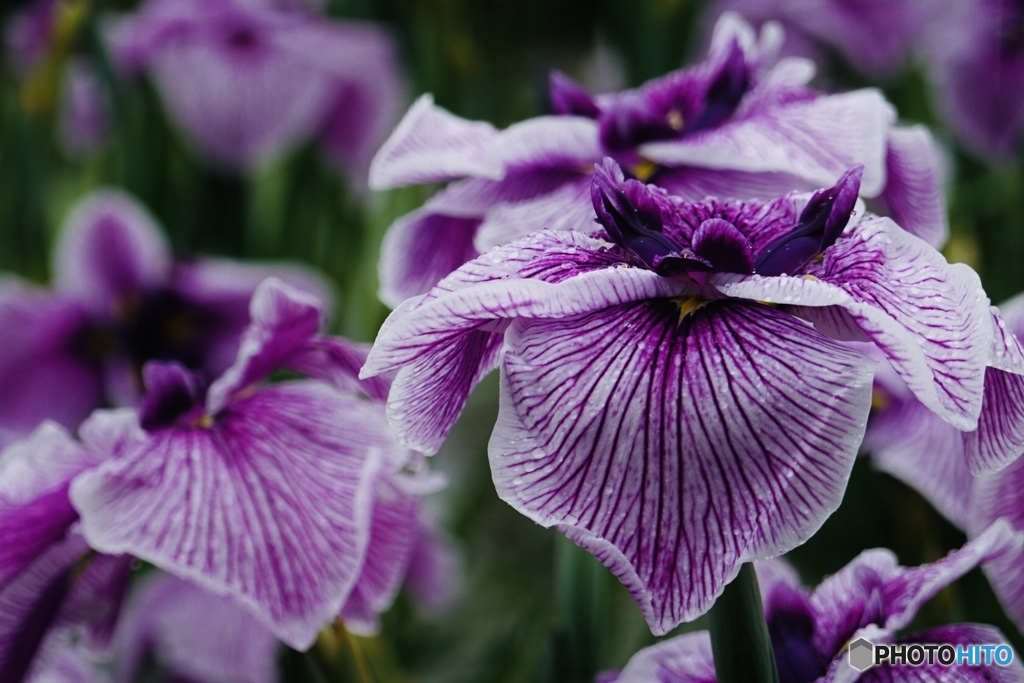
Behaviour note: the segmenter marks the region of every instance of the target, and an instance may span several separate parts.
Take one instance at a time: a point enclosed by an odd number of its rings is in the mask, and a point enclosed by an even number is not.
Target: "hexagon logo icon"
[[[874,662],[874,645],[870,642],[863,638],[860,638],[849,645],[849,662],[852,667],[860,671],[864,671],[872,666]]]

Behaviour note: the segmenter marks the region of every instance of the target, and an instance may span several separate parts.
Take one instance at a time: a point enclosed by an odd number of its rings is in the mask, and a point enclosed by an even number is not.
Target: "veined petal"
[[[873,361],[823,337],[797,318],[766,307],[738,302],[711,302],[682,319],[674,301],[660,300],[610,306],[562,320],[517,320],[511,326],[504,360],[499,418],[488,449],[498,495],[543,526],[556,526],[607,564],[631,590],[655,634],[704,613],[745,561],[778,555],[807,539],[839,504],[867,419]]]
[[[971,487],[964,484],[972,479],[964,454],[963,433],[945,422],[917,400],[889,364],[884,361],[877,366],[872,412],[861,449],[868,453],[875,468],[898,479],[916,490],[958,528],[967,529],[971,511]],[[869,347],[863,351],[868,355],[879,355],[876,349]]]
[[[68,499],[68,483],[80,473],[101,463],[100,457],[76,443],[62,428],[47,421],[29,437],[8,447],[0,455],[0,539],[0,585],[7,583],[30,565],[51,546],[63,540],[77,516]]]
[[[787,173],[807,179],[820,187],[828,187],[851,166],[860,163],[866,165],[861,190],[868,197],[881,191],[883,185],[886,135],[893,116],[891,107],[877,90],[861,90],[854,92],[827,96],[768,109],[753,116],[675,140],[649,143],[639,146],[640,154],[651,161],[668,166],[687,165],[743,171]]]
[[[433,212],[427,207],[399,219],[390,227],[383,240],[378,268],[380,284],[380,300],[393,309],[410,297],[425,294],[441,280],[465,263],[479,255],[474,243],[474,236],[481,222],[480,218],[450,216]]]
[[[49,631],[57,624],[61,610],[72,588],[75,566],[88,552],[88,547],[80,537],[70,536],[51,545],[18,575],[0,582],[0,679],[14,683],[20,683],[33,665],[33,661]]]
[[[829,335],[850,339],[836,334],[834,311],[815,310],[827,306],[841,308],[849,318],[875,344],[922,403],[952,425],[963,431],[975,430],[981,409],[986,355],[977,351],[991,347],[992,331],[987,300],[976,273],[963,264],[950,265],[925,242],[898,228],[889,219],[874,217],[859,223],[826,252],[816,276],[761,278],[754,276],[715,275],[710,279],[717,289],[728,296],[792,305]]]
[[[294,288],[272,277],[261,284],[253,295],[250,306],[250,325],[245,331],[235,363],[210,386],[206,404],[209,412],[214,415],[228,404],[233,395],[266,378],[272,371],[301,350],[316,333],[324,321],[325,314],[321,303],[311,295]]]
[[[474,122],[458,117],[435,105],[431,94],[423,94],[413,105],[371,162],[369,174],[370,189],[380,190],[412,184],[444,181],[466,176],[499,179],[505,174],[500,158],[491,153],[499,132],[486,122]]]
[[[170,248],[151,215],[131,196],[116,190],[101,190],[90,194],[71,210],[56,248],[54,260],[55,286],[64,295],[82,302],[95,314],[106,316],[114,314],[119,306],[129,303],[138,296],[165,283],[172,272]]]
[[[372,508],[370,537],[363,566],[358,579],[342,611],[346,629],[360,635],[374,635],[379,629],[379,615],[392,605],[410,563],[417,539],[419,502],[417,496],[406,491],[385,476],[380,482]]]
[[[934,247],[939,248],[947,241],[949,229],[944,189],[945,177],[944,161],[930,132],[923,125],[904,128],[893,128],[889,133],[885,160],[886,178],[884,189],[878,198],[884,208],[882,212],[892,217],[897,224]]]
[[[710,636],[706,631],[686,634],[665,640],[644,649],[634,655],[617,677],[609,679],[615,683],[715,683],[716,679]]]
[[[598,137],[598,125],[593,119],[577,116],[541,116],[512,125],[499,134],[495,152],[500,158],[504,169],[561,169],[576,170],[599,161],[604,153]]]
[[[397,370],[388,407],[388,417],[404,445],[429,454],[437,451],[464,405],[472,388],[496,365],[506,322],[516,317],[557,318],[599,309],[622,302],[682,294],[686,286],[641,268],[613,267],[624,263],[612,244],[577,233],[542,231],[467,263],[419,300],[411,300],[392,313],[381,329],[360,376],[366,377]]]
[[[975,480],[972,493],[973,515],[967,530],[970,535],[976,534],[997,520],[1005,519],[1019,535],[1024,535],[1024,459],[1019,459],[999,472],[981,476]],[[1024,575],[1021,571],[1021,564],[1024,559],[1024,550],[1018,548],[988,562],[983,568],[1008,617],[1020,628],[1024,628]]]
[[[962,437],[966,461],[971,473],[975,475],[998,471],[1014,461],[1024,453],[1024,376],[1003,371],[990,367],[985,369],[984,394],[978,428],[974,431],[964,433]]]
[[[593,205],[590,200],[591,176],[578,174],[556,184],[552,183],[550,192],[519,202],[505,202],[497,204],[490,209],[478,229],[474,241],[475,247],[482,254],[497,246],[501,246],[522,238],[540,229],[559,230],[577,230],[583,232],[590,232],[595,229]]]
[[[942,589],[982,563],[1019,553],[1024,544],[1024,536],[1014,533],[1007,522],[998,522],[958,550],[933,563],[911,568],[900,567],[893,552],[877,549],[862,552],[856,559],[822,583],[812,595],[811,601],[815,614],[815,645],[820,652],[838,652],[859,628],[874,624],[892,632],[905,628],[924,604]]]
[[[83,531],[91,546],[103,552],[129,553],[220,594],[230,594],[247,607],[281,639],[300,650],[311,645],[319,628],[338,614],[358,576],[368,538],[372,478],[380,460],[374,454],[392,442],[377,407],[314,381],[275,385],[234,401],[209,428],[169,429],[153,432],[146,441],[130,443],[113,461],[77,477],[70,495],[82,518]]]

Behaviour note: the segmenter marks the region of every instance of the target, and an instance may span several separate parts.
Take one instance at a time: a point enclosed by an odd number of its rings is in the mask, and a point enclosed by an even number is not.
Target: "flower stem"
[[[778,683],[779,679],[770,642],[755,571],[751,563],[745,563],[734,581],[728,585],[709,613],[711,641],[717,679],[718,683]]]
[[[603,567],[584,550],[567,538],[559,536],[556,542],[556,586],[558,606],[558,630],[564,649],[556,654],[556,667],[560,674],[559,680],[570,682],[591,682],[598,669],[597,655],[602,649],[602,638],[601,625],[607,617],[607,606],[604,599]]]

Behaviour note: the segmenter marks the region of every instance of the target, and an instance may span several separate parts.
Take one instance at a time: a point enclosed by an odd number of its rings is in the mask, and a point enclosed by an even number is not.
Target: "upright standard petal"
[[[356,580],[368,538],[372,478],[379,461],[373,454],[390,441],[377,409],[366,402],[341,395],[325,385],[310,382],[276,385],[235,401],[210,426],[174,427],[156,431],[143,441],[129,440],[110,462],[77,478],[71,488],[71,499],[82,517],[82,529],[91,546],[103,552],[129,553],[220,594],[229,594],[250,609],[274,634],[297,649],[309,647],[321,625],[336,617]]]
[[[120,191],[104,190],[90,194],[73,208],[67,218],[54,257],[55,287],[66,296],[82,302],[95,314],[109,317],[118,313],[118,307],[137,306],[139,296],[164,284],[172,273],[170,248],[151,216],[137,201]]]
[[[919,126],[892,129],[888,135],[885,161],[886,184],[878,199],[884,213],[892,217],[897,224],[936,248],[942,248],[948,237],[949,229],[946,203],[944,193],[945,177],[945,162],[935,140],[926,127]]]
[[[324,321],[325,313],[318,299],[271,277],[260,285],[252,297],[250,308],[250,325],[244,332],[236,361],[209,388],[206,404],[209,413],[215,414],[227,406],[233,396],[268,377],[271,372],[299,352],[317,332]]]
[[[678,303],[664,299],[616,306],[558,320],[517,320],[512,324],[503,366],[501,408],[489,449],[495,483],[502,498],[539,524],[556,527],[600,558],[630,589],[655,633],[662,633],[705,612],[745,561],[776,555],[804,542],[839,504],[867,419],[873,361],[815,333],[806,323],[765,306],[714,301],[681,318]]]

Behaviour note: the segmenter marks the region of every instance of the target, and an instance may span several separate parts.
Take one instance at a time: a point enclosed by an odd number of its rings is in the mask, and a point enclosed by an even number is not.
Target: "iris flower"
[[[975,536],[999,518],[1007,519],[1015,530],[1024,531],[1024,462],[1017,458],[1024,450],[1024,423],[1021,412],[1024,401],[1024,350],[1018,341],[1024,338],[1024,296],[1019,296],[992,310],[998,341],[992,355],[992,366],[986,369],[984,409],[977,432],[961,433],[940,421],[917,401],[890,369],[881,364],[876,381],[874,406],[864,445],[876,467],[892,475],[919,491],[934,507],[970,536]],[[1024,628],[1024,582],[1019,568],[1024,554],[1019,548],[985,565],[987,574],[1009,617]]]
[[[1006,162],[1020,149],[1024,125],[1024,11],[1018,3],[1001,0],[987,0],[967,6],[963,3],[928,3],[917,0],[931,12],[930,21],[923,24],[921,35],[921,51],[938,105],[952,131],[968,149],[982,156]]]
[[[242,0],[148,0],[138,12],[120,21],[112,38],[117,63],[126,73],[146,72],[153,81],[171,118],[194,148],[218,164],[243,169],[284,152],[311,137],[320,136],[328,154],[361,186],[370,157],[397,113],[402,87],[395,47],[385,31],[365,23],[331,21],[294,3]]]
[[[806,59],[774,59],[781,35],[770,26],[758,36],[737,17],[731,14],[718,22],[707,61],[654,80],[635,90],[593,96],[561,75],[552,76],[551,103],[556,115],[530,119],[499,132],[487,123],[465,121],[435,106],[428,95],[416,102],[378,153],[370,169],[370,186],[379,189],[419,183],[453,181],[422,208],[395,221],[385,238],[380,265],[381,297],[390,306],[430,290],[442,277],[493,246],[505,244],[542,226],[556,231],[589,223],[587,203],[593,164],[610,154],[632,175],[694,200],[705,197],[768,198],[793,190],[811,190],[825,186],[854,164],[864,165],[861,192],[891,214],[901,226],[935,244],[945,240],[947,225],[936,147],[924,127],[895,128],[893,109],[877,90],[867,89],[829,96],[807,87],[815,69]]]
[[[144,367],[146,394],[139,409],[98,410],[79,428],[80,444],[59,427],[48,423],[29,442],[12,445],[0,461],[0,529],[6,541],[0,551],[0,603],[7,605],[0,628],[0,668],[4,680],[17,681],[66,610],[78,615],[72,591],[96,592],[86,574],[138,558],[226,598],[251,615],[269,634],[298,649],[309,648],[321,627],[340,616],[351,630],[364,634],[376,630],[378,613],[390,605],[404,579],[418,573],[430,587],[439,556],[421,510],[420,499],[440,484],[412,454],[397,443],[386,422],[383,403],[389,384],[382,380],[359,381],[355,373],[365,360],[366,349],[342,339],[318,334],[324,311],[314,297],[270,278],[254,293],[250,319],[235,362],[213,381],[174,362],[151,362]],[[269,375],[286,370],[302,377],[267,385]],[[116,616],[116,600],[101,601]],[[108,583],[123,592],[126,578]]]
[[[258,284],[269,275],[279,276],[308,291],[323,297],[327,287],[312,273],[301,268],[264,266],[216,259],[176,260],[149,213],[127,194],[106,189],[88,195],[70,210],[54,253],[55,282],[49,291],[9,277],[0,284],[0,384],[6,388],[0,400],[0,443],[7,443],[32,431],[45,418],[73,429],[96,408],[108,405],[136,405],[142,392],[141,368],[150,360],[178,361],[189,368],[215,376],[232,364],[240,335],[249,321],[249,301]]]
[[[1024,666],[1015,658],[1010,666],[919,666],[884,664],[861,672],[849,665],[847,647],[862,637],[877,645],[925,643],[946,644],[1006,644],[1006,638],[994,627],[975,624],[956,624],[903,634],[922,606],[935,594],[984,561],[996,559],[1021,546],[1021,537],[1013,535],[1005,524],[997,525],[949,556],[929,565],[911,568],[899,567],[895,555],[884,549],[867,550],[811,592],[804,588],[792,568],[778,559],[757,565],[768,629],[781,683],[905,683],[946,680],[1010,683],[1024,679]],[[712,683],[716,680],[709,633],[700,631],[665,640],[634,655],[622,671],[604,676],[601,683]]]
[[[384,322],[362,376],[397,371],[387,415],[405,444],[428,454],[438,450],[476,382],[501,365],[501,409],[488,447],[494,481],[501,497],[532,520],[561,530],[604,562],[634,594],[654,632],[661,633],[704,612],[745,561],[773,557],[805,541],[838,505],[867,421],[875,362],[842,340],[870,340],[926,406],[960,429],[975,429],[981,412],[984,373],[993,339],[992,319],[977,275],[964,265],[949,265],[936,251],[889,220],[856,209],[861,168],[851,169],[830,189],[760,201],[680,200],[654,186],[625,178],[617,163],[607,158],[593,173],[592,202],[600,230],[541,231],[464,264],[426,295],[406,301]]]

